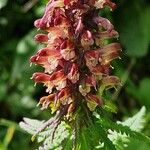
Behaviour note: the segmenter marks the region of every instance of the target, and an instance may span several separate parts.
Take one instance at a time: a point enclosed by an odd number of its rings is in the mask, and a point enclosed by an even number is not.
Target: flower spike
[[[105,7],[109,7],[111,11],[116,8],[116,4],[109,0],[62,0],[50,0],[46,6],[44,16],[34,22],[35,27],[40,29],[45,32],[38,34],[33,38],[39,43],[43,43],[45,47],[39,50],[35,55],[31,57],[30,62],[41,66],[45,69],[44,72],[46,73],[34,73],[32,79],[37,83],[43,83],[47,87],[46,91],[50,94],[41,98],[39,104],[41,104],[43,110],[44,109],[51,108],[51,110],[60,111],[66,109],[64,116],[69,116],[74,112],[81,106],[86,103],[85,107],[90,111],[94,111],[97,107],[101,107],[104,103],[102,97],[96,95],[98,89],[102,86],[108,89],[113,87],[120,86],[120,81],[117,77],[110,75],[111,70],[112,68],[111,64],[112,60],[118,58],[121,50],[121,45],[118,43],[111,43],[104,46],[103,40],[114,38],[118,38],[119,36],[118,32],[114,28],[113,24],[107,19],[99,15],[99,11]]]

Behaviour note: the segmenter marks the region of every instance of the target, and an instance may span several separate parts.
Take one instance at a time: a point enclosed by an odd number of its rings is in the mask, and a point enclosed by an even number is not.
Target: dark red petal
[[[114,38],[118,38],[119,36],[118,32],[114,30],[110,31],[112,32],[105,31],[99,32],[100,33],[96,34],[96,38],[97,37],[101,39],[105,39]]]
[[[102,51],[107,53],[108,51],[112,52],[113,51],[120,51],[122,48],[120,43],[111,43],[113,44],[109,44],[103,47],[102,50]]]
[[[65,98],[70,96],[70,89],[69,88],[65,88],[61,90],[58,94],[58,99]]]
[[[95,87],[96,89],[96,80],[91,76],[87,76],[86,81],[86,83],[90,85]]]
[[[46,34],[38,34],[34,37],[35,41],[43,43],[41,42],[47,42],[49,38],[48,37]]]
[[[70,0],[64,0],[64,4],[66,5],[70,5],[68,4],[72,1]]]
[[[45,57],[41,57],[40,55],[40,57],[37,55],[35,55],[31,57],[30,60],[31,63],[40,64],[38,65],[45,64],[47,62],[47,58]]]
[[[52,74],[50,78],[51,81],[61,79],[63,79],[65,76],[64,72],[61,70],[59,71],[58,71]]]
[[[94,95],[90,93],[89,94],[88,93],[86,97],[87,99],[87,100],[96,102],[97,104],[101,106],[103,103],[102,99],[96,95]]]
[[[95,74],[109,74],[110,72],[110,65],[109,64],[103,65],[98,64],[97,66],[90,68],[91,72]]]
[[[31,63],[35,63],[36,62],[37,56],[35,55],[31,57],[30,60]]]

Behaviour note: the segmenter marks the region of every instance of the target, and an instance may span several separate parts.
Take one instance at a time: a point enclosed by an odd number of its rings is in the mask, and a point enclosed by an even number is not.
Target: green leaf
[[[118,122],[118,123],[123,125],[124,126],[128,126],[131,130],[136,131],[141,131],[144,127],[145,119],[144,118],[146,110],[145,106],[144,108],[143,106],[140,111],[132,117],[130,118],[129,118],[123,122]]]
[[[82,145],[83,149],[88,149],[89,145],[90,147],[89,143],[89,139],[87,134],[83,132],[81,133],[80,133],[82,137]]]
[[[142,107],[140,111],[136,114],[133,117],[129,118],[123,122],[117,122],[123,125],[124,126],[128,126],[131,130],[136,131],[141,131],[141,130],[144,126],[145,120],[144,118],[145,112],[146,111],[145,107]],[[113,131],[112,130],[108,130],[109,132],[108,136],[111,141],[113,142],[117,149],[118,150],[124,150],[125,147],[127,147],[127,145],[130,141],[129,137],[130,138],[126,133],[121,134],[123,133],[119,132]]]
[[[106,148],[106,150],[116,150],[115,146],[112,142],[107,136],[107,131],[103,129],[105,129],[106,128],[99,126],[101,132],[100,133],[101,139],[104,144],[104,148]]]
[[[60,123],[55,131],[56,134],[55,134],[52,142],[52,135],[54,131],[55,125],[53,124],[49,126],[45,129],[39,133],[37,134],[38,129],[41,128],[41,127],[44,123],[44,121],[34,120],[35,119],[24,118],[24,122],[20,122],[20,124],[19,124],[22,129],[31,134],[34,135],[36,134],[37,140],[39,143],[43,142],[42,147],[41,145],[39,149],[44,147],[45,150],[55,149],[56,148],[60,146],[62,142],[63,141],[67,138],[68,138],[70,134],[65,123],[66,122],[62,122]]]
[[[114,130],[123,134],[125,133],[132,138],[135,138],[140,141],[144,141],[150,143],[150,138],[141,133],[134,131],[132,131],[129,127],[125,126],[121,125],[123,124],[118,124],[113,122],[109,120],[107,120],[103,118],[101,118],[98,122],[105,128],[109,129]]]
[[[115,146],[117,150],[124,150],[125,147],[127,147],[127,143],[128,144],[130,140],[129,141],[129,136],[126,135],[128,134],[123,133],[125,134],[123,134],[119,132],[119,133],[115,131],[109,130],[108,129],[109,135],[108,133],[108,138],[112,141]]]
[[[150,78],[143,78],[145,79],[141,80],[139,87],[138,95],[140,102],[146,106],[148,107],[146,108],[150,108],[150,91],[149,93],[150,85]]]
[[[131,1],[129,6],[128,2],[129,3],[130,2],[126,1],[126,5],[122,8],[120,8],[120,11],[117,11],[118,16],[117,14],[116,20],[118,25],[120,36],[120,38],[121,42],[125,49],[127,54],[132,57],[140,57],[145,56],[148,52],[148,48],[150,40],[149,36],[150,32],[149,31],[150,21],[149,17],[150,11],[149,7],[145,7],[139,4],[139,2],[135,1]]]
[[[40,121],[32,119],[27,118],[23,118],[24,122],[20,122],[19,125],[21,128],[30,134],[35,134],[39,127],[42,126],[42,125],[44,121]]]
[[[129,142],[128,147],[127,147],[123,150],[134,150],[136,147],[136,150],[149,150],[150,149],[150,145],[149,144],[140,142],[140,143],[139,145],[139,141],[138,141],[135,139],[131,139],[130,144]]]
[[[11,125],[13,126],[10,126],[7,130],[7,132],[4,139],[4,144],[6,148],[7,148],[11,141],[12,141],[14,134],[15,130],[15,126]]]
[[[103,108],[105,110],[113,113],[117,113],[117,109],[118,110],[116,106],[116,105],[109,101],[105,101],[105,104]]]
[[[6,149],[3,143],[0,141],[0,150],[6,150]]]
[[[7,5],[8,0],[1,0],[0,3],[0,9],[1,9]]]

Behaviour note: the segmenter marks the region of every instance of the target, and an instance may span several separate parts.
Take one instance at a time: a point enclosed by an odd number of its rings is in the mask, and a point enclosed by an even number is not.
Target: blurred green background
[[[18,122],[24,117],[40,119],[48,119],[50,112],[48,111],[41,111],[36,105],[40,97],[45,94],[42,86],[33,87],[34,83],[30,78],[34,72],[41,69],[36,66],[29,67],[29,59],[41,46],[34,42],[33,37],[37,31],[33,25],[34,20],[42,16],[46,0],[0,0],[0,150],[16,150],[21,147],[22,150],[33,150],[36,146],[36,144],[30,141],[31,136],[22,131],[18,126]],[[146,135],[150,136],[150,2],[147,0],[115,0],[119,7],[112,13],[107,9],[102,13],[106,16],[111,19],[120,35],[120,41],[123,47],[123,51],[121,55],[122,60],[116,60],[113,64],[114,70],[112,72],[120,77],[123,83],[122,87],[112,95],[112,99],[118,108],[118,113],[114,116],[116,120],[121,120],[134,114],[144,105],[147,107],[146,123],[143,131]],[[137,143],[136,141],[132,141],[127,149],[149,150],[150,146],[145,143]]]

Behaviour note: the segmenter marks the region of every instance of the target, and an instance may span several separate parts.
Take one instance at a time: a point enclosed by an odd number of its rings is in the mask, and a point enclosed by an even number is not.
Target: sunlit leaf
[[[6,6],[8,1],[9,0],[1,0],[0,3],[0,9]]]

